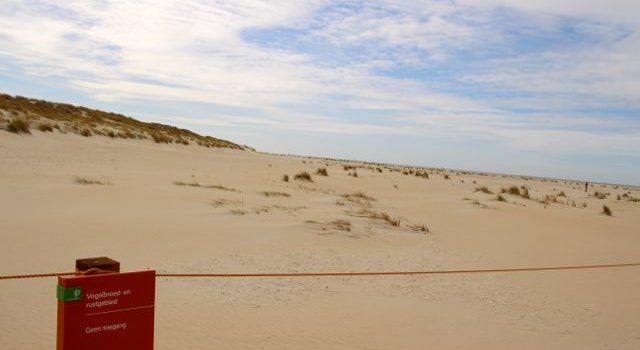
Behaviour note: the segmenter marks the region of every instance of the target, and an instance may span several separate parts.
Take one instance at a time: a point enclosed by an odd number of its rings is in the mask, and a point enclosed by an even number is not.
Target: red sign
[[[152,350],[154,333],[155,274],[155,270],[136,272],[100,274],[75,277],[59,277],[57,291],[58,307],[57,350]]]

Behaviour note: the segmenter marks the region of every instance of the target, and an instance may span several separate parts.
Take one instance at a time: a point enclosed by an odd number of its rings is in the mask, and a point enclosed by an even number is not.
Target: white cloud
[[[8,1],[0,10],[0,59],[18,66],[31,77],[56,76],[95,99],[111,101],[138,100],[202,102],[261,111],[257,114],[217,114],[206,120],[187,117],[173,117],[178,124],[226,126],[259,125],[284,129],[356,134],[441,135],[454,138],[491,138],[514,148],[544,149],[559,148],[572,151],[603,151],[628,153],[638,146],[638,121],[621,121],[632,125],[609,136],[596,131],[609,126],[612,119],[586,119],[564,114],[526,119],[506,110],[513,108],[571,109],[629,106],[637,108],[640,100],[640,66],[635,62],[640,54],[640,22],[637,2],[476,0],[444,1],[373,1],[360,3],[357,10],[327,10],[328,1],[187,0],[156,1]],[[524,52],[504,50],[506,56],[483,63],[481,72],[476,70],[445,82],[448,89],[444,92],[441,80],[413,76],[395,77],[381,74],[376,70],[403,67],[434,69],[460,50],[481,50],[512,45],[513,30],[494,18],[501,6],[517,12],[524,23],[509,23],[525,31],[545,31],[554,35],[563,20],[575,19],[581,34],[598,40],[576,48],[545,48]],[[336,50],[363,49],[342,64],[326,64],[309,52],[263,46],[243,39],[245,31],[274,28],[302,29],[307,41],[324,40]],[[387,113],[384,124],[371,118],[351,119],[355,109]],[[495,97],[473,97],[462,89],[470,82],[485,90],[497,92]],[[480,64],[459,58],[460,69]],[[301,106],[306,112],[290,109],[292,105]],[[326,106],[331,115],[318,111]],[[598,145],[585,149],[583,144]]]

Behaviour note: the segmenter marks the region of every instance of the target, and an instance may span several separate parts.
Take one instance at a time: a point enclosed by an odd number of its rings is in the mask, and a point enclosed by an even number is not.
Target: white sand
[[[508,177],[450,174],[451,180],[432,174],[429,180],[385,170],[382,174],[366,169],[358,169],[359,178],[350,177],[339,162],[328,161],[328,178],[314,175],[324,161],[228,150],[56,134],[20,136],[0,131],[0,274],[71,271],[76,258],[107,255],[120,261],[124,271],[153,268],[161,272],[256,272],[414,270],[572,265],[640,261],[640,204],[615,198],[627,190],[596,186],[589,190],[612,193],[605,201],[586,196],[584,186]],[[156,349],[636,349],[640,348],[640,268],[465,275],[243,279],[157,279]],[[0,281],[0,338],[3,349],[52,349],[55,345],[55,278]],[[501,187],[527,185],[534,199],[562,191],[568,196],[559,200],[588,204],[585,209],[555,203],[545,206],[534,201],[505,195],[509,203],[492,201],[495,196],[473,191],[482,184],[497,192]],[[403,220],[399,229],[379,220],[347,215],[363,208],[339,196],[358,191],[374,197],[371,210],[386,212]],[[236,188],[237,192],[174,185],[175,180]],[[76,176],[105,180],[110,185],[80,185],[73,182]],[[294,182],[292,175],[304,170],[312,173],[315,183]],[[338,219],[351,221],[352,231],[339,231],[329,223]],[[427,234],[407,229],[407,224],[426,224],[432,232]],[[261,191],[287,192],[291,197],[265,197]],[[614,217],[601,215],[603,203],[612,208]],[[477,199],[489,208],[478,206],[463,198]],[[281,180],[284,173],[292,178],[287,184]]]

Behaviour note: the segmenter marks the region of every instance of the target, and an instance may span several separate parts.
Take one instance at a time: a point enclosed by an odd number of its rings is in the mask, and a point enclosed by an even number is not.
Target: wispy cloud
[[[372,1],[289,0],[273,1],[241,0],[93,1],[9,0],[0,8],[0,62],[15,68],[11,71],[0,70],[2,76],[20,75],[27,80],[51,79],[94,100],[116,105],[177,103],[207,106],[198,116],[187,116],[187,110],[169,115],[148,111],[147,117],[169,118],[177,124],[226,128],[269,127],[292,133],[310,131],[333,134],[438,137],[454,144],[458,140],[492,141],[509,150],[630,155],[640,146],[638,135],[640,127],[640,66],[635,62],[640,55],[640,5],[626,1],[571,0],[567,1],[474,0]]]

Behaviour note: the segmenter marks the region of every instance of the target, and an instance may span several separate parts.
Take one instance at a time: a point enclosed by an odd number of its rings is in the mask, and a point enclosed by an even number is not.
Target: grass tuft
[[[603,205],[603,211],[602,213],[607,216],[612,216],[612,212],[611,210],[607,205]]]
[[[492,194],[494,193],[487,188],[489,187],[483,186],[479,187],[478,186],[475,190],[475,192],[481,192],[487,194]]]
[[[307,172],[305,171],[300,173],[299,173],[294,176],[294,179],[297,180],[311,182],[313,182],[311,175]]]
[[[104,185],[108,184],[108,183],[95,179],[91,178],[81,177],[77,177],[73,179],[76,184],[87,185]]]
[[[350,221],[339,219],[341,220],[336,220],[332,222],[331,223],[334,228],[339,230],[346,231],[350,232],[352,228],[352,225]]]
[[[41,131],[44,132],[53,132],[53,128],[50,124],[46,123],[40,123],[37,128]]]
[[[267,191],[265,191],[260,193],[266,197],[291,197],[291,195],[287,193],[283,192]]]
[[[21,133],[30,134],[29,125],[28,121],[21,119],[17,118],[19,119],[14,119],[8,123],[7,128],[8,131],[14,133],[19,134]]]
[[[285,174],[282,179],[284,182],[289,182],[289,175]]]
[[[318,168],[316,172],[317,175],[322,176],[328,176],[328,174],[327,169],[323,167],[324,168]]]
[[[423,224],[416,224],[412,225],[409,225],[408,228],[414,231],[424,232],[425,234],[430,232],[429,228]]]

